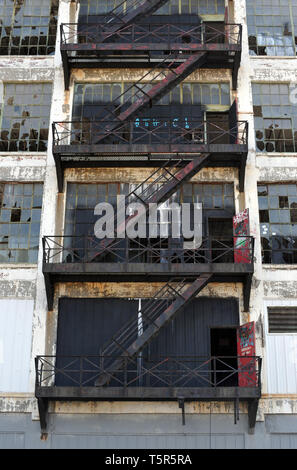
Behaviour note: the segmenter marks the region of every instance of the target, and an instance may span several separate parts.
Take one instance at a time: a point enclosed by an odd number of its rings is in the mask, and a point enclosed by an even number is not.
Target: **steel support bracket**
[[[244,308],[244,312],[248,312],[249,311],[250,303],[250,296],[251,292],[252,278],[253,274],[249,273],[245,278],[244,280],[243,289],[243,294]]]
[[[37,399],[38,403],[38,407],[40,420],[40,424],[42,436],[46,435],[47,434],[48,416],[48,405],[49,403],[47,399],[43,398],[39,398]]]
[[[234,400],[234,424],[236,425],[239,420],[239,399],[237,396]]]
[[[185,403],[184,398],[178,398],[179,409],[180,408],[182,412],[182,425],[185,425]]]
[[[248,412],[249,430],[249,434],[254,434],[255,430],[256,419],[259,401],[259,399],[255,399],[248,402]]]
[[[54,292],[54,286],[53,282],[52,282],[49,274],[48,273],[44,273],[45,286],[46,290],[47,302],[48,306],[48,310],[51,311],[53,310]]]

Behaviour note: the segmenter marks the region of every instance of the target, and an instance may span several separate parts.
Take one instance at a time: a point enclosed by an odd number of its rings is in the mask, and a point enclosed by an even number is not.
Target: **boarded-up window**
[[[268,307],[268,317],[269,333],[297,333],[297,307]]]
[[[9,392],[24,393],[29,392],[30,356],[31,350],[32,328],[32,321],[34,304],[33,300],[0,299],[0,391],[1,392]]]

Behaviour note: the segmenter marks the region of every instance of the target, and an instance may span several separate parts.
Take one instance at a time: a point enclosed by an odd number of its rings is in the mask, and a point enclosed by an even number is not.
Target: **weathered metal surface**
[[[37,387],[35,392],[37,397],[46,398],[50,400],[104,400],[116,399],[121,400],[175,400],[182,395],[185,399],[194,400],[234,400],[235,397],[246,400],[260,397],[258,389],[247,388],[247,389],[235,387],[199,388],[170,388],[166,387],[162,388],[132,387],[128,388],[114,387],[85,387],[81,388],[75,387]]]
[[[0,392],[29,392],[29,386],[30,356],[31,348],[33,310],[34,304],[33,300],[0,299]]]
[[[240,326],[237,331],[237,351],[239,356],[254,356],[256,353],[256,346],[255,325],[254,321]],[[239,364],[241,366],[245,366],[245,370],[239,374],[238,381],[240,387],[246,387],[250,386],[254,383],[256,371],[254,361],[250,357],[246,358],[241,357]]]

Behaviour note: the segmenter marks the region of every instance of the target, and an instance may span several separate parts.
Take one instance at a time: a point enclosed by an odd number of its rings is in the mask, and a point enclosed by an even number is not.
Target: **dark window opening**
[[[21,209],[12,209],[11,212],[11,216],[10,221],[13,222],[20,222],[21,218]]]
[[[232,218],[226,218],[222,219],[216,218],[209,218],[208,221],[209,238],[210,256],[211,262],[230,263],[234,262],[234,255],[233,248],[234,244],[233,235],[233,222]]]

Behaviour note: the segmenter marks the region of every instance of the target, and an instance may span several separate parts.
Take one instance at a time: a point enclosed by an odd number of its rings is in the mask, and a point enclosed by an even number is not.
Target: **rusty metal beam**
[[[113,43],[69,43],[61,45],[61,51],[77,52],[84,51],[89,51],[93,53],[96,51],[108,52],[131,51],[136,53],[141,52],[157,51],[161,52],[172,51],[180,51],[192,53],[195,52],[240,52],[242,47],[238,44],[202,43],[191,43],[187,44],[183,43],[173,43],[168,43]],[[180,60],[184,59],[184,56],[180,56]],[[98,54],[98,59],[101,57]],[[118,61],[119,57],[117,57]]]
[[[152,401],[157,400],[176,401],[178,397],[182,397],[186,400],[206,400],[232,401],[237,397],[241,400],[255,399],[260,397],[259,391],[257,387],[174,387],[107,387],[87,387],[40,386],[35,388],[35,395],[38,397],[47,398],[50,400],[73,401],[77,400],[82,401],[119,400],[123,401],[136,400],[147,400]]]

